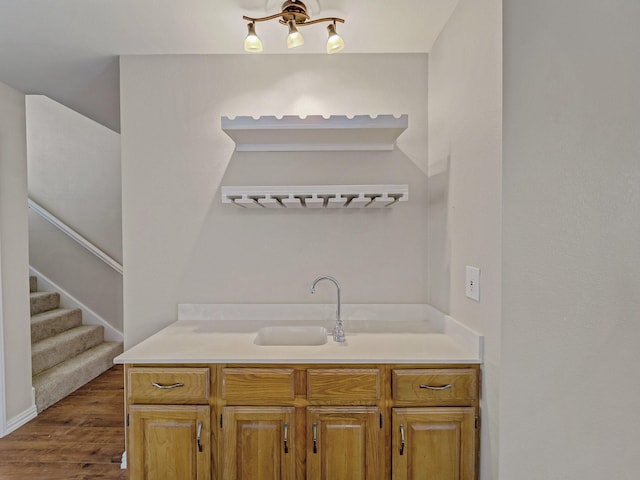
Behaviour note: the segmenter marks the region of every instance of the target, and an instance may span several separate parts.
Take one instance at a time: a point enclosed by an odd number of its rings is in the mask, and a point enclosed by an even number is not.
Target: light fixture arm
[[[310,25],[323,22],[334,22],[345,23],[344,19],[336,17],[327,17],[318,19],[310,20],[309,21],[309,17],[303,14],[299,14],[307,18],[301,23],[296,20],[296,26],[303,26]],[[251,22],[261,22],[271,20],[276,18],[281,17],[280,23],[286,25],[288,22],[284,20],[286,14],[285,12],[281,12],[270,16],[254,18],[254,17],[243,16],[243,20]]]
[[[243,16],[243,20],[246,20],[252,22],[261,22],[271,20],[276,18],[281,17],[284,19],[285,12],[280,12],[278,13],[264,17],[260,17],[256,18],[247,16]],[[305,15],[305,16],[308,20],[309,17]],[[305,14],[301,14],[299,15],[303,15]]]
[[[336,22],[345,23],[345,20],[337,17],[327,17],[325,18],[316,19],[312,20],[308,20],[303,23],[296,23],[297,27],[304,26],[315,24],[323,22],[331,22],[335,24]],[[286,23],[281,20],[280,23]]]

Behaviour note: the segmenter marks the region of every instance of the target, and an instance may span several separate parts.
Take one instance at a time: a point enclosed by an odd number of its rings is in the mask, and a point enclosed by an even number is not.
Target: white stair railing
[[[123,273],[123,266],[110,256],[56,217],[51,213],[31,199],[28,199],[28,206],[30,209],[49,222],[76,242],[97,257],[116,271],[122,275]]]

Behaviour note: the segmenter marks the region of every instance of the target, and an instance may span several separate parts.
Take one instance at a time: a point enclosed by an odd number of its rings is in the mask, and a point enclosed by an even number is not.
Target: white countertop
[[[383,323],[374,321],[345,321],[346,343],[336,343],[330,335],[326,344],[314,346],[264,346],[253,344],[258,328],[267,325],[290,325],[292,321],[220,320],[179,320],[115,358],[115,363],[159,364],[212,363],[329,363],[481,363],[482,337],[470,331],[462,333],[459,323],[439,328],[434,328],[434,323],[427,321],[397,321]],[[303,323],[324,326],[330,331],[333,325],[325,320]],[[390,324],[397,330],[390,334]]]

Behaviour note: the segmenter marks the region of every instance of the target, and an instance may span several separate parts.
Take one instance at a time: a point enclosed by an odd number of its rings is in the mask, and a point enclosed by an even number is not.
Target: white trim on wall
[[[2,264],[1,253],[0,256],[0,438],[6,435],[6,412],[5,389],[5,383],[4,354],[5,353],[4,342],[3,303],[1,273],[2,271]]]
[[[37,408],[35,404],[35,397],[33,403],[30,407],[16,416],[8,420],[6,424],[6,429],[5,436],[16,430],[27,423],[31,420],[37,417]]]

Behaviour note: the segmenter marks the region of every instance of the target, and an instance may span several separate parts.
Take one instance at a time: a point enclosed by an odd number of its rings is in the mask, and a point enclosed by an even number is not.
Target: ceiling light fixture
[[[287,48],[293,48],[304,45],[304,39],[298,30],[296,26],[295,21],[292,19],[288,21],[289,33],[287,39]]]
[[[252,21],[248,26],[248,34],[244,42],[244,47],[245,51],[254,52],[259,52],[263,51],[262,43],[260,39],[257,35],[255,29],[255,25]]]
[[[323,22],[332,22],[327,26],[328,34],[328,39],[326,49],[329,54],[340,52],[344,47],[344,40],[336,33],[336,22],[344,23],[344,19],[336,17],[328,17],[312,20],[308,14],[306,5],[301,0],[287,0],[282,5],[281,12],[265,17],[256,18],[243,16],[243,19],[248,21],[248,34],[244,43],[244,50],[250,52],[260,52],[263,50],[261,41],[256,33],[255,27],[255,23],[276,19],[282,24],[288,26],[287,48],[294,48],[304,44],[304,39],[298,29],[298,27],[310,25]]]

